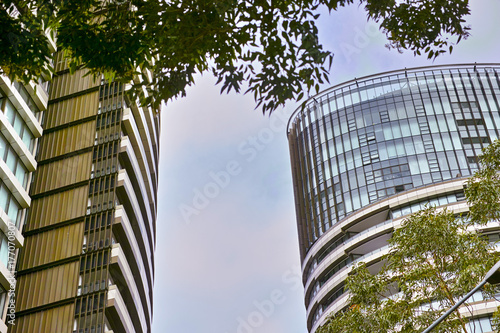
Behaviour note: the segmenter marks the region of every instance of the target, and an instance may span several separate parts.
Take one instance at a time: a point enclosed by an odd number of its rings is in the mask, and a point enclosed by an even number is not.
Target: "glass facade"
[[[367,77],[335,86],[312,98],[292,115],[288,127],[295,195],[301,257],[303,262],[303,278],[309,330],[313,332],[322,318],[344,297],[343,278],[355,262],[376,255],[384,250],[396,219],[419,210],[426,204],[441,206],[457,205],[464,201],[462,182],[478,168],[477,160],[483,148],[499,137],[500,125],[499,101],[500,95],[500,65],[472,65],[438,66],[400,70]],[[413,199],[405,199],[405,194],[423,189],[422,194]],[[450,189],[424,191],[445,184],[456,184]],[[403,198],[400,204],[389,203],[392,198]]]
[[[296,159],[294,165],[301,177],[299,199],[307,211],[304,217],[307,227],[304,237],[306,249],[312,245],[321,235],[346,216],[360,208],[384,198],[410,189],[458,177],[470,176],[477,167],[477,158],[483,147],[499,137],[500,119],[498,97],[500,93],[498,74],[500,67],[477,67],[443,68],[400,72],[349,83],[314,98],[304,110],[295,114],[288,133],[295,144]]]
[[[33,153],[33,145],[34,137],[30,130],[12,103],[7,99],[5,99],[3,105],[3,111],[9,123],[10,123],[14,130],[21,139],[31,153]]]

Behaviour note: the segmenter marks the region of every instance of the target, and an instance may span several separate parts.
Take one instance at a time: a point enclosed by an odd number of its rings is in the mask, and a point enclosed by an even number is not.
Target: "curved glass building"
[[[333,87],[308,100],[305,107],[297,110],[291,117],[288,127],[303,278],[308,329],[312,333],[323,323],[329,313],[345,308],[347,297],[343,283],[353,264],[358,261],[365,261],[373,273],[381,267],[381,256],[388,251],[386,242],[395,226],[399,225],[405,216],[420,209],[427,203],[438,206],[448,206],[456,212],[467,211],[463,190],[464,183],[478,167],[477,158],[483,148],[500,136],[500,64],[471,64],[407,69],[389,72],[353,80]],[[487,333],[489,322],[486,316],[471,322]],[[492,239],[498,239],[500,226],[489,226],[487,234]]]

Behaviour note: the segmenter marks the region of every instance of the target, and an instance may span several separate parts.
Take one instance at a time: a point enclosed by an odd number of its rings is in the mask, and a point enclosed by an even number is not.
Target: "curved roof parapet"
[[[486,68],[494,66],[500,66],[500,63],[466,63],[462,64],[453,64],[439,65],[415,67],[388,71],[353,79],[330,87],[311,97],[295,110],[292,114],[287,124],[287,133],[289,133],[291,124],[296,121],[297,117],[301,111],[308,110],[310,112],[314,111],[314,106],[320,103],[325,95],[332,93],[336,96],[339,95],[344,95],[346,92],[351,93],[350,87],[355,86],[355,90],[360,89],[359,84],[367,81],[371,79],[382,78],[403,74],[406,76],[411,73],[415,73],[448,69],[453,69],[470,68],[474,69],[481,68]]]

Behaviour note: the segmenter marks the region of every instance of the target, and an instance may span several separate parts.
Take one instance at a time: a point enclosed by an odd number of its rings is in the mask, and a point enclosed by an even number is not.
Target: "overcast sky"
[[[156,265],[153,333],[306,333],[305,312],[300,274],[300,266],[291,173],[285,127],[289,116],[298,105],[291,103],[270,118],[257,111],[252,97],[238,94],[221,95],[209,74],[197,79],[196,86],[188,89],[186,97],[170,103],[162,110],[162,123],[158,204]],[[474,0],[471,5],[472,15],[467,18],[472,28],[472,36],[458,45],[451,55],[440,56],[434,63],[422,57],[414,58],[412,53],[402,54],[384,47],[386,40],[374,23],[367,22],[363,9],[353,5],[320,18],[320,34],[322,44],[335,54],[330,80],[333,84],[389,70],[437,64],[500,62],[499,24],[500,0]]]

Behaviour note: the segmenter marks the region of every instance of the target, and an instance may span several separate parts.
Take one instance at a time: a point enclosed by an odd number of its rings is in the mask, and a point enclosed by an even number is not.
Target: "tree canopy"
[[[326,324],[318,330],[319,333],[350,332],[421,332],[479,283],[487,272],[500,258],[486,238],[478,232],[477,226],[499,221],[500,201],[500,139],[484,149],[479,159],[480,169],[468,180],[465,194],[470,207],[470,213],[463,217],[457,217],[452,211],[444,210],[439,211],[434,207],[428,207],[406,219],[389,240],[391,250],[384,258],[386,262],[381,271],[372,276],[364,263],[356,267],[346,281],[346,286],[350,294],[348,310],[331,316]],[[467,319],[456,310],[450,317],[436,328],[435,332],[466,332]],[[487,284],[486,291],[492,292],[491,286]],[[498,323],[498,311],[493,315]]]
[[[26,82],[51,71],[51,55],[45,32],[57,33],[57,48],[65,52],[70,61],[71,70],[84,65],[94,76],[103,73],[108,77],[130,82],[135,76],[148,70],[153,76],[143,75],[144,83],[136,82],[134,92],[142,97],[143,102],[158,104],[163,100],[185,95],[185,89],[194,82],[194,73],[211,72],[222,85],[221,92],[240,89],[245,81],[249,86],[247,92],[252,93],[263,112],[271,112],[291,99],[300,100],[312,90],[319,91],[319,85],[327,80],[333,55],[319,44],[316,21],[322,6],[332,10],[354,3],[354,0],[172,0],[168,1],[154,0],[3,0],[0,5],[0,68],[11,77]],[[425,53],[431,58],[452,49],[453,45],[469,35],[469,28],[465,23],[464,17],[469,14],[469,0],[360,0],[359,4],[365,7],[368,18],[378,22],[382,31],[388,36],[388,47],[413,50],[416,54]]]

